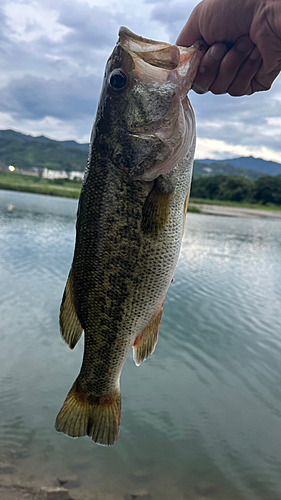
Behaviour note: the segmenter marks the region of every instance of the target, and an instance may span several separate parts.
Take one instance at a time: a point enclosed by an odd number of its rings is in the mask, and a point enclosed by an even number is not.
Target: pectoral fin
[[[145,201],[142,212],[142,220],[141,227],[144,233],[154,236],[161,234],[167,224],[170,210],[171,201],[173,193],[173,188],[165,186],[163,182],[162,183],[159,177],[156,181],[152,190]]]
[[[141,363],[143,361],[151,355],[155,349],[156,344],[158,339],[158,334],[162,316],[163,310],[164,301],[162,305],[158,310],[152,318],[149,323],[139,336],[137,337],[133,346],[133,353],[134,361],[138,367]]]
[[[60,309],[60,319],[59,321],[61,334],[64,340],[69,346],[72,350],[76,344],[79,340],[81,336],[83,329],[81,325],[77,316],[74,300],[72,281],[72,270],[70,270],[69,276],[66,284],[64,292]]]
[[[190,193],[190,188],[189,188],[185,201],[184,205],[183,218],[183,235],[184,233],[185,225],[187,212],[189,199]]]

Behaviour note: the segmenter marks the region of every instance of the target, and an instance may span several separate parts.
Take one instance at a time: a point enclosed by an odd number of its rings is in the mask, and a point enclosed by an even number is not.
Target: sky
[[[117,40],[119,27],[123,24],[136,33],[148,38],[174,43],[192,10],[198,2],[194,0],[117,0],[14,0],[1,0],[0,9],[0,129],[11,129],[36,136],[42,134],[57,140],[73,139],[79,142],[88,142],[94,118],[106,62]],[[220,159],[251,155],[281,163],[281,76],[279,76],[270,91],[243,97],[217,96],[210,93],[199,95],[191,91],[189,95],[197,120],[197,140],[196,159],[211,158]]]

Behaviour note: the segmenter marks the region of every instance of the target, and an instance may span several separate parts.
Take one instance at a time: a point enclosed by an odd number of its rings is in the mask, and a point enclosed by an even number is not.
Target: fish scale
[[[74,257],[61,305],[60,326],[62,336],[72,349],[84,331],[84,355],[81,369],[56,419],[56,429],[74,437],[88,435],[98,444],[112,445],[118,438],[121,414],[120,375],[130,349],[134,348],[134,359],[137,366],[155,350],[165,297],[176,266],[180,249],[191,180],[195,143],[195,121],[193,111],[186,96],[205,48],[200,42],[188,49],[144,39],[121,27],[118,42],[107,64],[103,87],[92,134],[89,159],[78,208]],[[148,56],[144,48],[151,49]],[[186,64],[186,75],[182,70]]]

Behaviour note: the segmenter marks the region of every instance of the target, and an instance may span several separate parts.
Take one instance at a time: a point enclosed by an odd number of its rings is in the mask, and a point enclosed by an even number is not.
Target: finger
[[[210,47],[208,51],[204,55],[201,61],[192,89],[196,92],[201,94],[207,92],[215,80],[222,60],[225,55],[227,51],[227,47],[222,43],[218,43]]]
[[[252,89],[251,93],[253,93],[261,91],[265,91],[270,89],[273,82],[280,72],[280,70],[274,70],[269,73],[263,71],[263,66],[261,66],[252,82]]]
[[[262,58],[260,52],[256,46],[249,56],[244,62],[240,68],[235,78],[232,83],[228,89],[228,93],[232,96],[240,96],[248,94],[251,87],[252,81],[258,70],[262,62]]]
[[[227,93],[228,89],[234,80],[240,68],[244,61],[250,54],[254,50],[254,45],[248,36],[241,36],[235,44],[226,54],[222,61],[214,83],[210,86],[210,90],[215,94],[220,94]]]

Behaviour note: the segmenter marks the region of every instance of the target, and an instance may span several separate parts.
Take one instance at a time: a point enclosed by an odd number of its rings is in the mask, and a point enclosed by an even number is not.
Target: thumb
[[[176,43],[177,45],[184,46],[188,47],[194,44],[198,39],[203,38],[202,34],[199,28],[200,4],[193,9],[193,11],[178,37]]]

